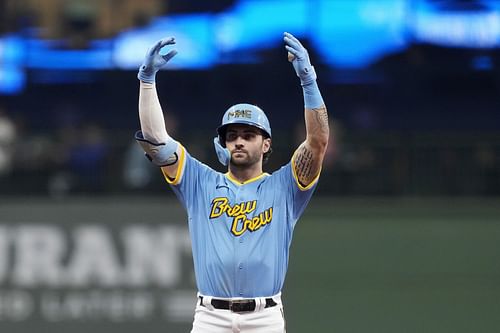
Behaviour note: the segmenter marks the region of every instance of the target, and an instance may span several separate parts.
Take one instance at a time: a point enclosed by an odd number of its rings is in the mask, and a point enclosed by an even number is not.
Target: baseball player
[[[139,111],[141,130],[136,133],[136,138],[150,160],[160,168],[165,178],[186,210],[191,239],[198,296],[193,325],[192,333],[260,332],[271,333],[285,332],[283,308],[280,296],[288,266],[289,250],[295,225],[310,199],[317,184],[329,136],[327,111],[318,87],[314,68],[311,64],[307,51],[293,35],[284,32],[284,44],[303,89],[307,136],[287,164],[271,174],[263,172],[263,164],[271,153],[272,133],[268,118],[259,107],[249,104],[232,105],[224,114],[213,143],[219,160],[227,169],[226,173],[217,172],[190,155],[185,147],[168,135],[155,85],[155,75],[178,51],[172,50],[165,54],[159,54],[162,48],[176,43],[173,37],[158,41],[148,52],[138,74],[140,82]]]

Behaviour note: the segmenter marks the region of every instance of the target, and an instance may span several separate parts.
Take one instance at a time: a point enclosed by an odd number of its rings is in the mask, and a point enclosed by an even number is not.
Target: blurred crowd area
[[[346,128],[341,120],[337,120],[333,117],[330,122],[331,137],[319,187],[317,193],[329,195],[382,195],[387,196],[408,195],[489,196],[500,195],[500,133],[485,133],[380,131]],[[160,171],[145,158],[140,147],[133,139],[134,128],[113,128],[97,120],[85,119],[78,105],[66,104],[53,111],[58,115],[58,123],[54,128],[42,130],[31,128],[26,118],[17,117],[3,107],[0,112],[0,195],[41,195],[59,198],[73,195],[90,194],[170,194],[167,183],[163,179]],[[218,164],[212,143],[215,129],[195,125],[184,113],[168,112],[165,117],[169,134],[181,141],[191,154],[214,168],[224,172],[224,168]],[[304,125],[300,119],[289,130],[276,125],[274,129],[273,154],[265,170],[271,172],[288,162],[294,150],[304,138]],[[129,112],[133,115],[137,112],[131,104]]]
[[[69,38],[73,41],[70,45],[76,48],[84,46],[90,39],[106,38],[114,35],[124,29],[145,24],[154,16],[164,13],[167,8],[167,1],[161,0],[145,0],[141,1],[127,0],[119,1],[111,0],[2,0],[0,10],[1,16],[1,32],[17,32],[24,29],[36,28],[38,37],[49,39],[59,39],[64,37]]]
[[[74,48],[86,48],[88,41],[112,37],[118,33],[128,29],[144,26],[156,17],[170,13],[175,13],[203,11],[217,11],[231,4],[233,0],[204,1],[184,0],[52,0],[1,0],[0,5],[0,33],[17,32],[30,29],[35,31],[27,31],[27,33],[33,33],[38,37],[45,39],[59,39],[63,38],[69,40],[68,46]]]

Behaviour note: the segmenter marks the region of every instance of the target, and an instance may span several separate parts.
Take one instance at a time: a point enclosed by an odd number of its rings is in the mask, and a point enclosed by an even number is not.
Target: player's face
[[[270,149],[270,139],[265,139],[260,130],[252,126],[236,124],[234,125],[229,125],[226,132],[226,148],[228,148],[231,154],[231,164],[238,166],[249,166],[262,161],[262,155]]]

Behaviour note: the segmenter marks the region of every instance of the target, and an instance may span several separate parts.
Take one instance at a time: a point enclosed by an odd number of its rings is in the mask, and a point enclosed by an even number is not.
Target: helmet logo
[[[252,117],[252,111],[250,110],[234,110],[236,111],[232,111],[228,112],[228,119],[233,118],[247,118],[251,119]]]

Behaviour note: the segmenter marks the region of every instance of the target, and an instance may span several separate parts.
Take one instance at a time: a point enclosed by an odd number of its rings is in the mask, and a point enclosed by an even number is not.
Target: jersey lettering
[[[231,206],[227,197],[218,197],[212,200],[211,207],[210,219],[216,218],[221,216],[225,213],[229,217],[233,217],[231,232],[238,237],[248,230],[252,232],[259,229],[272,221],[273,208],[271,207],[249,219],[246,215],[256,210],[256,200],[244,202]]]
[[[257,216],[251,219],[247,219],[246,215],[240,215],[234,218],[232,226],[231,231],[235,236],[241,236],[245,231],[250,230],[251,232],[255,231],[259,229],[263,226],[271,222],[272,220],[272,216],[273,208],[271,207],[262,212]]]
[[[237,110],[233,112],[231,110],[228,114],[228,119],[233,118],[246,118],[251,119],[252,115],[252,111],[250,110]]]

